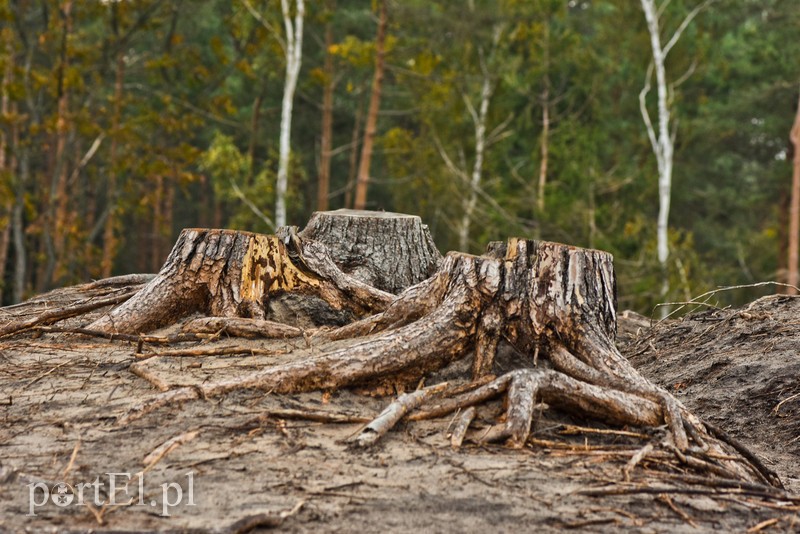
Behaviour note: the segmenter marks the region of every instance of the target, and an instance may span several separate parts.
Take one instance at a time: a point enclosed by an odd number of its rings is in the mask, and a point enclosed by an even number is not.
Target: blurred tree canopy
[[[9,304],[46,289],[108,275],[158,270],[181,227],[227,227],[262,232],[273,230],[280,119],[285,72],[285,33],[280,0],[0,0],[0,304]],[[518,235],[608,250],[615,255],[620,284],[620,306],[649,313],[659,299],[660,273],[656,255],[657,174],[638,101],[651,57],[648,34],[640,3],[622,0],[389,0],[384,50],[385,67],[370,174],[368,208],[418,214],[428,223],[441,250],[457,249],[466,208],[475,197],[466,246],[476,254],[487,241]],[[673,123],[678,123],[670,227],[669,300],[681,301],[719,286],[784,279],[792,153],[789,139],[800,83],[800,4],[795,0],[730,0],[710,3],[687,28],[668,58]],[[374,72],[379,4],[364,0],[306,0],[302,66],[294,101],[287,209],[288,224],[303,224],[318,204],[318,183],[324,174],[329,209],[352,206]],[[674,28],[700,0],[664,1],[661,18]],[[720,304],[741,303],[775,288],[754,288],[716,294]],[[332,91],[332,104],[325,105],[325,90]]]

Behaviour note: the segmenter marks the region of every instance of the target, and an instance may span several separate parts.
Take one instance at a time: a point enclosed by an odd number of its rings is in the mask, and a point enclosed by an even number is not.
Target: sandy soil
[[[708,312],[650,327],[647,321],[623,319],[620,346],[645,375],[668,387],[692,409],[749,445],[778,473],[792,493],[785,500],[734,489],[711,490],[670,479],[654,461],[636,468],[629,482],[623,480],[622,467],[642,445],[641,431],[619,432],[542,407],[531,442],[521,450],[471,444],[453,451],[446,437],[449,420],[401,424],[374,449],[354,449],[345,440],[361,428],[359,423],[335,424],[288,418],[288,409],[365,417],[376,415],[387,400],[346,392],[282,396],[253,390],[163,408],[123,427],[116,418],[156,392],[151,384],[129,372],[135,345],[62,334],[24,335],[0,341],[0,531],[246,531],[246,521],[268,520],[289,532],[413,531],[436,532],[588,531],[685,532],[763,530],[781,532],[800,531],[800,414],[800,299],[783,297],[762,299],[743,309]],[[274,363],[274,357],[232,356],[207,358],[162,358],[152,362],[152,371],[170,384],[189,383]],[[63,482],[84,489],[83,504],[57,505],[36,488]],[[109,506],[110,472],[121,487],[127,476],[145,470],[140,498],[135,477],[129,489],[116,492],[116,506]],[[478,423],[501,409],[498,402],[483,408]],[[589,495],[596,490],[622,495]]]

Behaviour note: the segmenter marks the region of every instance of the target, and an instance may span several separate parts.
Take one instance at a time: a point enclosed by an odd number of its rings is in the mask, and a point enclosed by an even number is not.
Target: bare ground
[[[770,296],[741,309],[708,312],[654,326],[634,317],[621,320],[620,348],[646,376],[667,387],[699,415],[723,428],[757,452],[781,477],[791,493],[784,497],[763,494],[756,488],[709,488],[692,480],[692,470],[674,471],[651,459],[636,467],[626,482],[621,471],[630,458],[654,436],[639,429],[611,429],[542,407],[531,441],[521,450],[467,443],[461,450],[452,450],[445,435],[450,420],[404,423],[371,449],[354,449],[344,441],[360,429],[361,423],[323,423],[293,418],[294,411],[370,418],[380,412],[388,400],[345,391],[284,396],[253,390],[163,408],[127,425],[119,425],[116,418],[156,392],[151,384],[129,372],[136,344],[103,341],[70,334],[21,334],[0,343],[0,531],[201,531],[242,532],[257,523],[292,532],[407,531],[443,532],[488,531],[625,531],[644,532],[761,531],[800,532],[800,298]],[[289,355],[267,356],[161,357],[148,360],[147,369],[169,384],[189,384],[274,363]],[[99,480],[96,506],[45,504],[34,484],[65,482],[74,487]],[[144,496],[138,497],[135,476],[130,489],[116,492],[117,506],[109,506],[109,474],[142,472]],[[252,347],[314,351],[319,347],[294,347],[282,342],[248,342]],[[485,407],[477,423],[502,408],[499,403]],[[95,502],[94,487],[85,487],[84,502]],[[162,484],[180,484],[182,496],[177,498],[177,486],[168,487],[166,507]],[[220,340],[210,346],[241,344],[241,340]]]

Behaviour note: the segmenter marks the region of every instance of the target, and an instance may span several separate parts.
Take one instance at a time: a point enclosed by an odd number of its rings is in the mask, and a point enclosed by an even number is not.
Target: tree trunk
[[[3,207],[0,216],[0,223],[2,226],[2,231],[0,231],[0,307],[3,303],[5,284],[6,265],[8,260],[8,253],[10,248],[11,238],[11,226],[12,204],[8,201]]]
[[[353,200],[356,186],[357,174],[359,140],[362,116],[363,114],[362,106],[359,99],[356,103],[355,119],[352,133],[349,163],[349,169],[347,181],[345,189],[345,195],[344,208],[353,208]]]
[[[344,324],[364,315],[381,310],[393,299],[389,291],[397,292],[427,278],[436,270],[440,257],[425,226],[418,217],[398,214],[340,211],[317,213],[300,235],[292,228],[283,227],[280,237],[225,230],[184,230],[158,275],[137,296],[93,324],[89,328],[107,332],[140,333],[164,326],[192,313],[199,312],[214,316],[281,320],[299,325]],[[330,246],[341,268],[332,261],[326,245]]]
[[[368,188],[370,177],[370,170],[374,141],[377,129],[377,120],[380,104],[385,65],[385,47],[386,31],[388,23],[387,0],[381,0],[378,26],[375,47],[375,69],[366,123],[360,163],[358,171],[354,204],[354,210],[364,210],[366,206]]]
[[[53,251],[52,266],[48,270],[46,283],[51,284],[63,276],[63,263],[66,259],[66,244],[70,230],[72,216],[70,202],[71,195],[68,186],[68,172],[65,152],[69,127],[68,122],[68,103],[69,91],[67,85],[66,75],[69,64],[68,38],[72,30],[72,0],[61,3],[60,12],[63,21],[61,55],[58,78],[58,97],[57,108],[53,187],[51,191],[51,206],[54,206],[52,225]]]
[[[670,113],[668,102],[666,72],[665,68],[666,54],[661,44],[660,29],[657,11],[653,0],[641,0],[650,36],[652,53],[652,60],[656,75],[657,96],[658,104],[658,130],[657,134],[650,133],[652,147],[657,159],[658,169],[658,180],[659,210],[657,220],[657,255],[662,273],[661,299],[665,298],[669,291],[668,262],[669,251],[668,244],[668,224],[671,193],[671,186],[673,155],[673,140],[670,130]],[[662,307],[660,312],[664,313],[668,311],[666,307]]]
[[[787,288],[789,294],[797,294],[797,288],[800,282],[800,275],[798,271],[798,261],[800,246],[800,99],[798,105],[793,126],[790,133],[790,139],[794,147],[793,168],[790,207],[790,227],[788,237],[789,241],[787,283],[791,287]]]
[[[8,256],[11,240],[12,215],[14,195],[9,185],[7,196],[0,207],[0,225],[3,229],[0,233],[0,306],[2,306],[5,286],[5,278]],[[12,32],[3,32],[4,39],[5,67],[0,85],[0,116],[4,119],[9,116],[10,107],[9,89],[14,73],[14,62]],[[7,158],[9,143],[5,128],[0,128],[0,175],[14,175],[16,171],[15,166],[15,157]],[[16,151],[16,145],[12,144],[13,148]],[[16,125],[11,127],[16,130]]]
[[[118,247],[116,233],[118,212],[117,203],[117,173],[119,164],[118,159],[119,132],[121,114],[123,81],[124,77],[125,63],[123,51],[119,50],[117,54],[116,63],[114,94],[114,104],[111,127],[112,135],[109,157],[106,198],[107,214],[104,225],[103,245],[101,263],[101,271],[103,279],[111,276],[115,256]]]
[[[777,268],[775,274],[775,279],[782,284],[787,284],[788,276],[789,240],[791,189],[791,185],[787,188],[782,188],[779,193],[777,208]],[[776,292],[782,294],[789,294],[790,289],[785,286],[777,286]]]
[[[550,112],[549,91],[549,81],[546,81],[542,96],[542,131],[540,143],[540,160],[537,195],[537,205],[539,217],[543,217],[545,209],[545,188],[547,180],[549,157]]]
[[[537,195],[536,200],[538,211],[538,217],[543,217],[545,209],[545,188],[547,180],[549,157],[550,111],[550,84],[549,69],[550,65],[549,42],[549,19],[544,28],[545,34],[543,62],[544,66],[543,87],[541,99],[542,111],[542,131],[540,143],[540,160]]]
[[[493,91],[491,78],[486,68],[481,50],[481,63],[483,74],[479,109],[476,113],[467,95],[463,96],[472,117],[475,135],[475,158],[469,184],[470,188],[464,201],[462,220],[459,229],[459,250],[467,252],[469,248],[469,232],[477,202],[478,191],[481,185],[484,156],[486,145],[486,124],[490,101]]]
[[[355,211],[342,209],[330,212],[318,212],[313,215],[306,227],[300,234],[301,238],[317,241],[326,246],[339,269],[360,281],[384,291],[395,294],[430,277],[436,270],[441,260],[441,256],[432,239],[428,230],[419,217],[386,212]]]
[[[13,301],[17,303],[23,300],[25,292],[25,284],[27,276],[27,251],[25,237],[24,219],[25,199],[25,187],[30,175],[29,149],[26,145],[19,149],[19,175],[15,189],[15,202],[12,211],[12,231],[15,261],[12,287]],[[15,141],[15,147],[19,145]]]
[[[317,206],[317,211],[324,211],[328,210],[329,203],[331,160],[333,129],[333,97],[334,85],[333,56],[329,49],[333,44],[333,28],[332,23],[328,21],[325,28],[325,45],[324,78],[322,112],[321,140],[320,147],[320,166],[318,183]],[[332,12],[335,8],[335,2],[329,1],[326,6],[327,10]]]
[[[276,184],[276,199],[275,222],[277,226],[284,226],[286,222],[286,194],[288,186],[293,100],[300,69],[302,57],[303,27],[305,9],[303,0],[296,0],[296,12],[293,23],[289,10],[289,0],[281,0],[282,11],[286,35],[285,43],[286,51],[286,76],[283,96],[280,129],[279,156],[279,165]]]
[[[164,177],[160,174],[155,177],[155,182],[153,190],[153,202],[152,200],[153,217],[152,224],[149,232],[151,236],[148,272],[153,272],[157,270],[161,264],[162,252],[162,234],[164,215],[163,216],[164,196]]]
[[[713,0],[706,0],[689,12],[667,42],[663,45],[661,39],[660,14],[653,0],[640,0],[644,12],[651,43],[652,61],[647,73],[645,85],[639,95],[641,112],[658,166],[658,180],[659,210],[657,220],[657,255],[662,275],[661,298],[666,299],[670,288],[668,263],[669,251],[668,229],[671,195],[675,133],[670,127],[671,113],[665,64],[669,53],[693,19]],[[646,104],[646,96],[650,89],[650,81],[654,69],[656,74],[658,122],[657,133],[653,125]],[[663,318],[668,314],[668,306],[663,306],[658,309]]]

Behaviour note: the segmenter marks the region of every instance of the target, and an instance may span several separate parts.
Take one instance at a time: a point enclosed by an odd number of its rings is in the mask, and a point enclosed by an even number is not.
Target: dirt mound
[[[679,321],[668,321],[650,328],[647,321],[626,319],[625,334],[618,340],[622,350],[645,376],[668,389],[695,413],[733,435],[764,459],[765,463],[778,472],[786,487],[796,492],[800,491],[800,298],[789,296],[767,296],[739,309],[710,310],[690,315]]]

